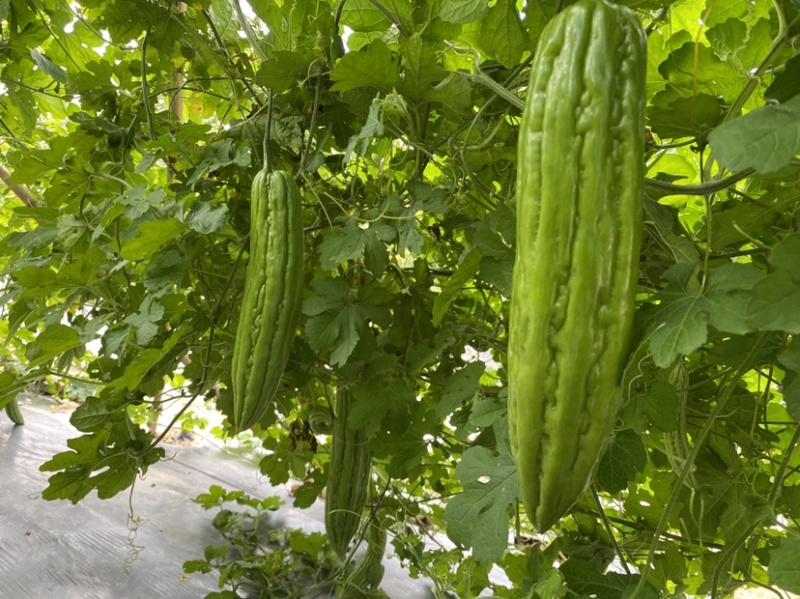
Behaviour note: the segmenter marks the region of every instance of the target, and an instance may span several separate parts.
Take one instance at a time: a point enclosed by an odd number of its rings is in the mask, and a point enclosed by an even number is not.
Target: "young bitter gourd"
[[[233,426],[238,432],[250,428],[264,416],[276,393],[291,350],[300,309],[303,281],[303,229],[302,208],[297,187],[288,172],[263,170],[257,174],[252,182],[250,248],[243,296],[232,361],[233,405]]]
[[[20,409],[17,398],[13,398],[6,404],[5,409],[7,415],[12,422],[16,425],[24,425],[24,418]]]
[[[382,562],[386,550],[387,540],[387,533],[378,520],[374,518],[369,524],[366,532],[367,548],[365,554],[354,571],[345,579],[337,590],[337,599],[365,599],[383,595],[378,591],[385,572]]]
[[[361,519],[368,495],[371,472],[371,453],[368,448],[365,429],[350,428],[348,421],[352,400],[349,389],[343,387],[337,392],[336,409],[332,433],[332,446],[326,495],[325,518],[326,531],[331,545],[340,556],[344,556],[361,523]]]
[[[332,411],[327,407],[320,405],[315,405],[309,412],[307,419],[311,431],[316,434],[330,434],[333,429],[333,423],[334,419]]]
[[[553,18],[543,30],[533,62],[519,137],[517,187],[517,243],[510,312],[509,349],[509,416],[512,453],[517,465],[526,514],[540,532],[548,529],[573,506],[590,484],[597,464],[611,434],[621,394],[619,386],[631,332],[640,245],[643,184],[646,41],[640,22],[630,10],[599,0],[580,0]]]

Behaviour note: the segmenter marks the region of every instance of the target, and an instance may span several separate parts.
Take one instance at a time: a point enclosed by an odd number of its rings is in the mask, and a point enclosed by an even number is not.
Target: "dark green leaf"
[[[800,96],[793,98],[782,104],[765,106],[752,111],[717,128],[709,136],[709,141],[720,163],[733,172],[751,168],[761,173],[774,173],[787,165],[800,151]]]
[[[469,364],[457,371],[447,380],[444,390],[444,395],[437,406],[436,410],[439,417],[443,417],[451,413],[463,403],[473,398],[479,389],[479,380],[485,369],[485,364],[482,362],[474,362]]]
[[[771,582],[786,591],[794,593],[800,593],[800,540],[789,538],[785,538],[780,541],[779,547],[771,552],[768,571]]]
[[[435,297],[433,309],[433,322],[435,326],[439,326],[447,311],[459,292],[463,287],[474,275],[479,269],[481,264],[482,254],[477,248],[472,248],[464,257],[456,272],[448,278],[444,285],[440,294]]]
[[[766,99],[781,103],[786,102],[796,96],[800,95],[800,55],[796,55],[788,60],[782,69],[776,73],[775,77],[764,93]]]
[[[663,107],[648,111],[648,122],[655,134],[667,139],[692,137],[702,139],[717,125],[722,116],[721,104],[718,98],[705,94],[700,94],[687,98],[677,98]]]
[[[670,281],[670,286],[655,296],[662,301],[656,317],[658,327],[651,336],[651,348],[656,366],[664,368],[669,366],[678,355],[687,355],[705,343],[709,324],[722,331],[738,334],[743,334],[752,330],[752,322],[745,317],[744,306],[752,305],[750,289],[755,293],[755,286],[763,274],[752,266],[740,264],[728,264],[709,272],[706,290],[702,289],[695,275],[695,265],[681,264],[672,268],[663,277]]]
[[[615,494],[627,488],[629,482],[633,481],[638,473],[644,469],[647,459],[646,451],[640,436],[632,430],[623,430],[616,434],[612,439],[598,466],[597,475],[597,481],[603,490]]]

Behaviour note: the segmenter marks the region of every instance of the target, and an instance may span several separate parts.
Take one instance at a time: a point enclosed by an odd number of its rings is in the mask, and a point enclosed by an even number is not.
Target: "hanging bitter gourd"
[[[327,407],[320,405],[315,405],[310,410],[307,419],[311,431],[316,434],[330,434],[333,429],[333,423],[334,419],[332,411]]]
[[[250,428],[264,416],[278,389],[289,355],[295,334],[301,302],[303,282],[303,220],[299,192],[291,176],[287,172],[263,169],[253,179],[251,195],[251,213],[250,248],[245,284],[234,348],[232,367],[233,401],[233,426],[238,432]]]
[[[631,334],[640,246],[643,186],[646,41],[640,22],[630,10],[599,0],[580,0],[553,18],[543,30],[533,61],[518,143],[517,206],[517,243],[510,312],[509,349],[509,416],[512,453],[517,465],[526,514],[540,532],[548,529],[580,498],[592,479],[600,457],[612,432],[621,394],[619,385]]]
[[[20,409],[17,398],[13,398],[6,404],[5,409],[7,415],[12,422],[16,425],[24,425],[24,418]]]
[[[337,590],[337,599],[365,599],[384,595],[378,591],[385,572],[382,562],[386,550],[387,540],[387,531],[383,528],[377,518],[373,518],[368,525],[365,536],[367,543],[366,552],[357,566],[350,575],[345,578]]]
[[[325,518],[326,531],[331,545],[340,556],[344,556],[361,523],[362,514],[367,500],[371,471],[371,453],[367,445],[366,433],[364,429],[350,427],[348,421],[351,409],[352,399],[349,389],[341,387],[337,394],[332,434],[332,446],[326,495]]]

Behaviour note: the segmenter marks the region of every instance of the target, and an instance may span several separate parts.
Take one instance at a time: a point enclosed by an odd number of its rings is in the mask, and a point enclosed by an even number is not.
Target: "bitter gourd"
[[[332,434],[332,446],[326,495],[325,524],[331,546],[342,557],[347,553],[348,547],[358,530],[368,494],[371,471],[371,453],[368,447],[365,429],[350,428],[348,421],[352,400],[349,389],[342,387],[337,394],[335,415]]]
[[[309,426],[312,432],[316,434],[330,434],[333,429],[333,423],[334,419],[332,411],[327,407],[320,405],[315,405],[310,410],[307,418]]]
[[[508,352],[509,418],[512,455],[516,461],[526,513],[538,531],[546,531],[575,504],[590,483],[600,457],[612,432],[621,394],[619,387],[631,333],[640,245],[644,173],[644,125],[646,42],[640,22],[630,10],[599,0],[580,0],[553,18],[542,31],[532,66],[518,142],[516,259],[513,274]]]
[[[232,367],[233,401],[233,426],[238,432],[250,428],[264,416],[278,389],[290,352],[299,315],[303,284],[303,220],[299,192],[291,176],[287,172],[263,169],[257,174],[252,182],[250,248],[244,289],[234,347]]]
[[[13,398],[6,404],[5,409],[7,415],[12,422],[16,425],[24,425],[24,418],[20,409],[17,398]]]
[[[350,575],[346,577],[337,592],[338,599],[365,599],[382,595],[378,590],[382,581],[385,571],[382,561],[386,550],[387,540],[387,531],[381,527],[380,522],[375,519],[369,523],[366,533],[367,548],[365,553],[358,565]]]

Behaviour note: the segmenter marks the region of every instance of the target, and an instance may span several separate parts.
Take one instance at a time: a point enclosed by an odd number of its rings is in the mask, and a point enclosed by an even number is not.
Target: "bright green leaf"
[[[185,225],[175,218],[167,218],[158,220],[147,221],[138,226],[138,235],[123,242],[120,255],[127,260],[132,261],[144,260],[153,254],[164,245],[175,238],[185,229]]]
[[[66,83],[66,71],[61,67],[57,65],[47,57],[31,49],[30,54],[33,59],[39,68],[50,76],[56,81],[63,84]]]
[[[481,30],[482,46],[496,58],[503,65],[509,67],[517,64],[528,45],[526,35],[520,22],[516,4],[513,0],[498,0],[496,4],[490,7],[486,16],[481,20]]]
[[[368,0],[349,0],[343,5],[341,20],[342,24],[350,27],[353,31],[362,32],[366,32],[381,31],[388,28],[391,24],[385,13]]]
[[[331,72],[331,79],[335,82],[331,89],[332,91],[343,92],[362,87],[373,87],[383,91],[389,92],[400,83],[400,68],[397,60],[383,41],[377,40],[368,45],[366,51],[346,53],[338,62]]]
[[[472,548],[474,558],[479,561],[500,561],[508,545],[509,506],[517,500],[518,490],[516,468],[510,454],[495,455],[485,447],[475,446],[465,451],[456,469],[456,476],[464,489],[463,493],[450,499],[445,507],[445,518],[448,536],[457,544]]]
[[[487,10],[487,3],[482,0],[445,0],[442,4],[439,16],[442,20],[452,23],[463,24],[471,22],[482,18]]]
[[[56,323],[50,325],[41,333],[37,336],[35,341],[28,344],[26,348],[26,356],[31,365],[38,365],[43,364],[73,348],[79,347],[81,343],[78,332],[74,329],[65,325]]]

